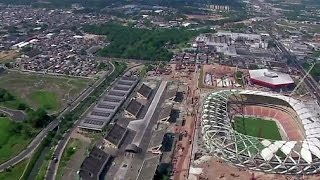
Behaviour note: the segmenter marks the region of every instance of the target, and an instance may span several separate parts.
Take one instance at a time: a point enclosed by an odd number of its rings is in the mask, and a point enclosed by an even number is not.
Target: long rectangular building
[[[131,92],[137,84],[139,79],[137,77],[133,76],[129,77],[127,76],[123,76],[118,80],[108,92],[104,94],[98,102],[87,114],[82,120],[78,127],[81,129],[85,130],[102,131],[102,130],[111,120],[119,108],[128,97],[129,96]]]

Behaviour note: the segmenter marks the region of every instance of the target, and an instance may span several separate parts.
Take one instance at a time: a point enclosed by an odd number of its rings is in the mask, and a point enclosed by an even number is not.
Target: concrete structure
[[[142,84],[142,86],[140,88],[137,93],[139,98],[148,99],[152,92],[152,89],[148,86],[144,84]]]
[[[138,82],[138,78],[136,77],[131,77],[123,76],[115,83],[111,90],[108,91],[89,112],[83,119],[79,125],[78,127],[81,129],[97,131],[101,131],[111,120],[119,108],[129,95]]]
[[[266,92],[246,90],[225,90],[211,93],[207,96],[203,105],[202,119],[201,121],[203,141],[208,152],[235,165],[253,170],[262,171],[268,173],[291,174],[301,175],[304,174],[314,174],[320,172],[320,120],[318,115],[301,101],[285,96]],[[271,108],[278,108],[282,106],[281,111],[288,113],[293,116],[294,122],[304,134],[301,140],[272,140],[245,135],[238,132],[233,129],[232,120],[232,113],[230,113],[230,103],[232,103],[232,97],[241,95],[254,95],[256,99],[260,97],[262,105]],[[281,106],[272,105],[277,101]],[[243,100],[241,104],[245,104],[247,100]],[[256,102],[252,100],[251,104]]]
[[[122,142],[127,133],[127,129],[117,124],[116,123],[104,138],[104,142],[105,146],[114,148],[118,148]]]
[[[107,154],[102,150],[96,147],[94,147],[87,158],[84,160],[80,168],[79,175],[81,180],[100,180],[101,178],[100,176],[108,161],[110,160],[111,156]]]
[[[126,117],[133,118],[137,118],[140,112],[143,107],[143,105],[136,100],[134,99],[132,99],[129,104],[125,110],[125,113]]]
[[[257,84],[261,86],[268,87],[274,89],[288,88],[293,87],[294,83],[293,79],[288,74],[277,72],[271,70],[265,69],[258,69],[256,70],[251,70],[249,71],[250,81],[255,84]]]
[[[262,49],[267,49],[268,45],[268,43],[267,39],[269,39],[269,35],[267,34],[248,34],[240,33],[224,32],[220,31],[216,33],[210,33],[202,34],[196,38],[197,43],[203,43],[207,46],[215,47],[216,51],[224,54],[230,56],[236,56],[238,55],[236,51],[235,45],[237,41],[243,41],[245,45],[251,48],[257,49],[261,48]]]
[[[155,81],[153,82],[142,82],[148,85],[153,91],[147,99],[143,98],[139,100],[138,96],[139,96],[138,92],[132,97],[131,102],[143,101],[144,106],[139,115],[136,119],[128,118],[124,116],[118,117],[115,124],[105,136],[103,141],[99,145],[98,147],[104,147],[104,151],[113,156],[106,163],[100,177],[106,179],[152,179],[158,166],[161,162],[163,157],[166,159],[171,159],[168,153],[168,149],[162,153],[164,146],[163,139],[168,130],[166,127],[169,127],[168,123],[163,123],[170,118],[172,105],[171,100],[174,96],[172,92],[177,89],[176,85],[163,81]],[[94,163],[92,167],[98,169],[95,171],[89,168],[82,172],[94,172],[91,174],[97,174],[99,168]],[[120,90],[118,82],[112,89]],[[122,113],[118,115],[123,115]]]

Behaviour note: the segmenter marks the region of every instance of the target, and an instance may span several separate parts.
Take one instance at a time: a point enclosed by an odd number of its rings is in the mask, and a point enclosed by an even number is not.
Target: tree
[[[23,128],[23,127],[22,123],[16,123],[12,126],[11,130],[12,132],[17,133],[21,133],[21,132]]]
[[[5,62],[5,67],[10,68],[8,69],[12,68],[12,64],[8,62],[6,64]]]
[[[20,110],[26,110],[27,109],[27,105],[23,103],[19,103],[17,109]]]
[[[4,89],[0,89],[0,102],[2,102],[11,101],[15,99],[15,97],[8,92],[8,91]]]
[[[31,110],[30,110],[28,114],[28,118],[33,127],[37,128],[41,128],[45,126],[50,122],[51,118],[43,108],[40,108],[35,111]]]

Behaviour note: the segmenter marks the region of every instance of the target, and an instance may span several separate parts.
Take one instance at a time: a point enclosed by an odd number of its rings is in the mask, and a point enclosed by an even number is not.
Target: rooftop
[[[109,155],[102,150],[96,147],[94,147],[90,153],[88,157],[86,157],[82,164],[80,168],[80,172],[79,173],[80,177],[84,180],[96,180],[100,179],[99,177],[107,162],[110,158],[110,155]]]
[[[131,93],[131,91],[135,86],[138,82],[138,78],[134,76],[133,77],[123,76],[122,78],[115,83],[112,89],[102,96],[98,103],[90,110],[86,116],[81,122],[79,126],[79,127],[83,129],[87,129],[101,131],[105,125],[109,123],[113,117],[116,112],[125,100],[127,96]],[[124,85],[118,84],[122,82],[129,84],[130,85]]]
[[[125,135],[126,133],[126,128],[123,127],[117,124],[116,123],[105,137],[106,140],[117,146],[119,146],[121,142],[121,141]]]
[[[290,84],[294,83],[293,79],[287,74],[266,69],[258,69],[256,70],[250,70],[249,72],[251,80],[252,79],[264,82],[275,85],[288,84]]]
[[[152,92],[152,89],[148,86],[144,84],[142,84],[142,85],[138,91],[138,93],[146,98],[148,98]]]
[[[137,117],[137,116],[142,108],[143,106],[143,105],[139,103],[139,102],[134,99],[132,99],[126,109],[126,111],[136,117]]]

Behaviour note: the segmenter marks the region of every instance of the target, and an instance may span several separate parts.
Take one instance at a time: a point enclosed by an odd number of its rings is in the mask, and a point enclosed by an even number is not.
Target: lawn
[[[29,138],[24,135],[26,134],[21,133],[17,133],[13,131],[12,130],[15,124],[16,123],[10,120],[11,119],[1,117],[0,120],[0,155],[1,153],[0,159],[0,163],[2,163],[8,160],[16,155],[22,151],[28,145],[32,138]]]
[[[31,95],[31,99],[38,104],[38,106],[45,108],[47,110],[58,110],[60,106],[59,101],[57,97],[57,94],[53,92],[40,90],[41,91],[34,91]]]
[[[274,140],[282,140],[281,136],[279,132],[278,127],[275,121],[270,120],[266,120],[258,118],[248,117],[235,117],[234,127],[236,131],[237,131],[243,134],[252,136],[257,137]]]
[[[0,87],[8,90],[14,95],[35,109],[41,107],[45,106],[45,108],[51,111],[57,111],[61,109],[65,106],[88,86],[94,80],[86,78],[71,77],[61,76],[56,76],[41,74],[29,73],[25,73],[13,71],[9,71],[8,73],[0,75]]]
[[[15,167],[10,168],[10,170],[9,171],[5,171],[0,173],[0,179],[5,180],[17,180],[21,178],[19,177],[21,177],[28,162],[28,160],[23,160],[23,161],[14,166]]]

